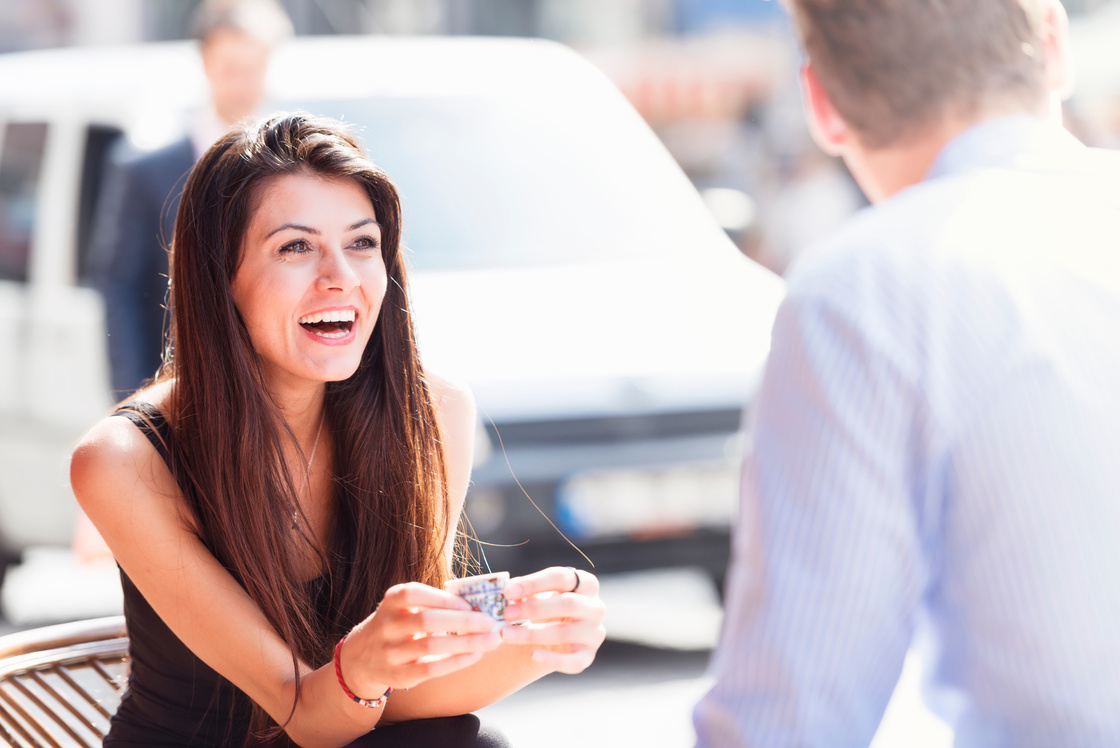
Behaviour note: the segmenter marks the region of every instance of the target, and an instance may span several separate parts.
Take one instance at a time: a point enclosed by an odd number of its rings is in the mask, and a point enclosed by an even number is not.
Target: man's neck
[[[1042,114],[1042,112],[1026,112],[1020,107],[991,107],[973,116],[947,118],[938,123],[911,134],[888,146],[882,147],[865,147],[858,143],[848,144],[844,158],[854,178],[872,203],[880,202],[923,180],[939,154],[949,142],[967,130],[984,122],[1014,114]]]
[[[869,200],[874,204],[883,201],[900,191],[921,181],[944,146],[962,130],[939,130],[935,135],[931,133],[916,139],[909,139],[904,143],[878,148],[854,148],[844,157],[853,176]]]

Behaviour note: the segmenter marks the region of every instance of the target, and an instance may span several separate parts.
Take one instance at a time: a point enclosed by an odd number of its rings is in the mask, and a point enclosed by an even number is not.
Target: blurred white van
[[[426,366],[466,380],[473,387],[492,447],[476,468],[467,508],[490,566],[520,571],[550,563],[586,564],[537,511],[534,502],[604,571],[697,564],[719,578],[726,563],[740,444],[735,435],[767,354],[771,323],[784,289],[780,280],[742,256],[716,224],[684,174],[618,91],[592,65],[559,44],[534,40],[335,38],[297,38],[278,50],[270,70],[271,104],[278,109],[303,109],[353,122],[374,160],[394,178],[403,194],[417,328]],[[8,559],[32,544],[68,543],[75,508],[66,477],[69,446],[110,404],[101,299],[84,283],[91,222],[107,154],[118,137],[140,150],[175,139],[207,92],[193,45],[174,43],[105,49],[70,49],[0,56],[0,548]]]

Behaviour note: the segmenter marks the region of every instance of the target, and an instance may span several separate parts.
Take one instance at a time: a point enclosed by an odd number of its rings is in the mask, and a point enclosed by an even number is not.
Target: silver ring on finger
[[[569,592],[574,594],[579,589],[581,582],[581,578],[579,574],[578,570],[570,566],[564,567],[572,571],[575,576],[575,584]]]

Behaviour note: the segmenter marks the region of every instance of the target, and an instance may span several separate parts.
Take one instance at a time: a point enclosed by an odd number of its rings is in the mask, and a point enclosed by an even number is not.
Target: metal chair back
[[[123,617],[118,616],[40,628],[0,637],[0,740],[18,748],[94,748],[100,746],[127,682],[129,666],[128,639]]]

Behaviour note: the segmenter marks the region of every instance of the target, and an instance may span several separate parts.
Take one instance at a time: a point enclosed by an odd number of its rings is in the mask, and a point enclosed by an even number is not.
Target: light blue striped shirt
[[[717,683],[694,711],[699,746],[867,746],[876,731],[912,641],[924,647],[926,702],[954,728],[957,746],[1120,746],[1120,154],[1088,149],[1054,123],[1019,115],[989,122],[963,133],[942,150],[927,180],[862,213],[796,269],[774,325],[771,358],[751,417],[753,450],[746,460],[723,634],[712,664]]]

